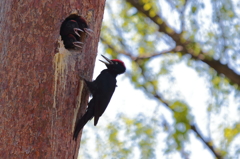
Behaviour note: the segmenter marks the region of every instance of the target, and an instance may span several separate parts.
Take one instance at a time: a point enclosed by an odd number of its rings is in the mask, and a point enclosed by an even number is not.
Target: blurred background
[[[116,0],[108,0],[106,4],[97,59],[95,66],[94,80],[106,66],[97,60],[102,59],[101,54],[113,59],[118,58],[125,62],[127,69],[126,73],[117,77],[117,87],[111,101],[96,127],[94,127],[92,120],[84,127],[79,158],[90,159],[181,159],[195,159],[199,158],[214,159],[236,159],[240,158],[240,56],[240,1],[234,0]]]

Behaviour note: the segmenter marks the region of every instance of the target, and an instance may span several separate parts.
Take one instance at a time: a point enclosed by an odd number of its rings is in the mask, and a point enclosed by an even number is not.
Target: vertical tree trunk
[[[14,158],[33,159],[37,158],[60,159],[77,158],[80,141],[73,141],[73,132],[76,120],[85,109],[88,101],[88,94],[78,76],[80,74],[90,80],[92,77],[100,31],[104,8],[105,0],[62,0],[58,1],[18,0],[1,0],[0,5],[0,95],[0,154],[1,158]],[[82,50],[69,51],[64,48],[59,34],[61,23],[72,13],[77,14],[85,18],[89,25],[94,31],[94,37],[86,36],[83,42],[85,43]]]

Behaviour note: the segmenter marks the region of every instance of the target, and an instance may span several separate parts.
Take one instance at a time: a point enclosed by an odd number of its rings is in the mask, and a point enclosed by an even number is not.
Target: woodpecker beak
[[[98,60],[102,62],[106,65],[109,65],[114,63],[109,59],[103,55],[101,55],[107,62],[100,60]]]
[[[84,28],[84,30],[89,36],[93,36],[94,32],[94,31],[88,28]]]

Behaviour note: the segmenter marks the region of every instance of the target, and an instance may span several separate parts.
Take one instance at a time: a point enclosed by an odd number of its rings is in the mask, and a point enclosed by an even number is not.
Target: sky
[[[215,130],[220,130],[214,125],[218,126],[222,121],[226,125],[231,125],[231,121],[239,121],[240,119],[236,108],[239,103],[235,103],[233,95],[230,96],[228,107],[224,107],[222,111],[217,114],[212,114],[210,117],[207,113],[208,104],[210,99],[210,93],[208,86],[209,82],[205,78],[200,76],[195,70],[187,66],[182,61],[171,68],[171,74],[176,78],[171,89],[172,92],[179,92],[180,97],[191,107],[191,114],[195,115],[194,121],[198,124],[200,131],[204,137],[210,136],[217,142],[213,144],[220,144],[220,138],[222,138],[222,133]],[[128,78],[124,74],[117,77],[117,87],[113,96],[105,112],[99,121],[98,125],[93,129],[97,132],[97,128],[107,123],[115,120],[116,114],[123,113],[130,117],[133,117],[140,113],[144,113],[145,115],[152,116],[157,106],[159,106],[160,103],[146,96],[142,90],[135,89]],[[209,159],[214,159],[213,155],[203,143],[197,139],[194,133],[190,132],[190,144],[186,144],[185,150],[190,152],[190,158],[196,159],[200,159],[204,158]],[[104,64],[98,61],[103,58],[99,55],[109,56],[102,52],[103,50],[99,44],[98,55],[96,59],[94,74],[93,79],[97,77],[102,70],[106,68]],[[167,109],[160,105],[160,112],[159,116],[163,115],[170,123],[173,122],[172,113]],[[176,159],[181,158],[178,153],[174,153],[168,156],[161,151],[157,151],[157,158],[172,158]],[[169,85],[169,81],[166,79],[161,79],[161,89],[170,89],[164,85]],[[89,129],[89,125],[93,125],[92,121],[87,124],[86,129],[89,134],[82,134],[89,137],[93,128]],[[164,143],[165,135],[158,135],[156,139],[160,143]],[[131,69],[130,61],[126,58],[122,58],[126,65],[127,69]],[[159,144],[156,149],[162,150],[165,145]],[[155,62],[154,65],[158,66],[159,62]],[[209,123],[211,127],[210,132],[209,133]],[[90,150],[89,146],[89,152],[95,152]],[[231,113],[231,116],[227,115]]]
[[[140,113],[143,113],[149,116],[152,116],[156,106],[159,106],[158,102],[149,98],[140,90],[135,89],[127,77],[123,75],[119,75],[117,78],[117,87],[113,96],[105,112],[99,121],[98,125],[94,128],[95,130],[108,122],[113,121],[117,113],[123,113],[131,117],[133,117]],[[181,63],[172,69],[174,74],[176,75],[176,83],[175,90],[182,90],[181,93],[182,96],[187,99],[188,104],[192,105],[191,111],[195,114],[201,114],[196,116],[196,120],[201,128],[206,128],[205,122],[207,122],[206,115],[206,95],[209,93],[206,91],[206,87],[204,79],[200,78],[196,72],[190,68]],[[199,140],[197,140],[194,133],[190,133],[190,137],[191,145],[187,144],[185,149],[191,152],[191,158],[198,159],[204,157],[210,159],[214,157],[212,155]],[[97,60],[102,59],[99,52],[96,61],[93,79],[95,79],[101,71],[101,70],[105,69],[105,65]],[[163,107],[160,107],[161,114],[158,115],[164,114],[168,121],[172,121],[172,114],[168,110]],[[167,156],[160,151],[158,151],[157,156],[159,158],[166,158]],[[155,139],[160,143],[164,142],[164,136],[159,136]],[[174,153],[167,157],[174,158],[180,158],[179,153]],[[87,123],[87,128],[89,124],[93,125],[92,121]],[[128,63],[125,62],[127,67],[130,68]],[[160,146],[159,150],[165,148]],[[207,135],[207,132],[203,132],[203,133]],[[88,137],[92,135],[87,134]],[[108,56],[105,53],[104,56]],[[81,150],[80,148],[80,153],[82,153]],[[88,129],[89,134],[90,129]],[[83,136],[84,138],[84,131]]]

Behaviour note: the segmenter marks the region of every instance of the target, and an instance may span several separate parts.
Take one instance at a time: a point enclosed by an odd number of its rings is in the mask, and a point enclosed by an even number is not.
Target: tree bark
[[[39,158],[60,159],[77,158],[80,141],[80,136],[76,143],[73,139],[73,135],[76,119],[79,118],[86,108],[88,100],[88,93],[84,86],[84,82],[79,79],[79,75],[83,76],[89,80],[92,78],[93,69],[96,57],[101,25],[104,10],[105,0],[69,0],[52,1],[20,0],[1,0],[0,5],[0,89],[0,133],[1,137],[0,142],[0,154],[1,158],[21,158],[28,159]],[[64,48],[59,34],[61,23],[71,14],[76,14],[85,18],[89,26],[94,32],[94,37],[85,36],[83,40],[84,44],[82,50],[73,50],[69,51]]]

